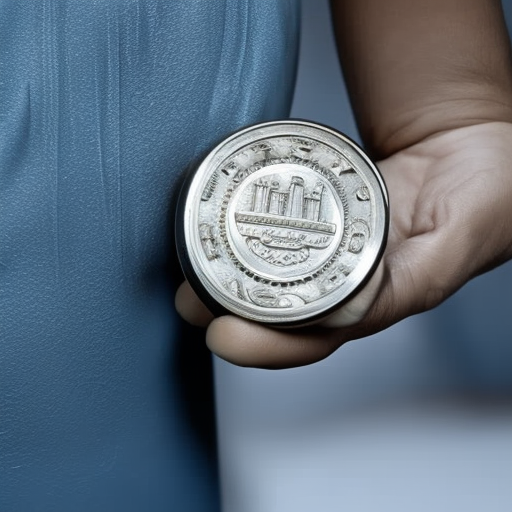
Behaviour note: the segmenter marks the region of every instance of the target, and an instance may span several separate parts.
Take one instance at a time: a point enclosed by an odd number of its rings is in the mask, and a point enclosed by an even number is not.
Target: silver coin
[[[202,300],[216,314],[231,312],[251,320],[281,326],[305,325],[323,317],[339,307],[361,289],[375,270],[384,249],[388,225],[388,201],[385,186],[377,168],[355,143],[335,130],[306,121],[288,120],[259,124],[239,131],[216,146],[202,162],[184,187],[180,200],[177,228],[178,252],[185,275]]]

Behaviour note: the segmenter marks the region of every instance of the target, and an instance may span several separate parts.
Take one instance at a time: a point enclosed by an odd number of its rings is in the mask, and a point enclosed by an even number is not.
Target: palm
[[[496,123],[475,126],[444,133],[394,155],[380,164],[389,188],[392,207],[391,227],[385,261],[389,291],[397,309],[394,316],[403,317],[435,306],[474,276],[504,261],[511,256],[512,231],[508,226],[508,219],[512,218],[512,174],[508,168],[512,158],[512,126]],[[408,303],[402,305],[401,297]]]
[[[501,123],[488,123],[442,133],[393,155],[379,164],[389,191],[391,210],[391,222],[388,243],[380,271],[367,288],[373,292],[364,291],[325,322],[323,327],[280,331],[229,316],[216,319],[209,325],[207,339],[211,349],[226,359],[241,365],[272,367],[285,367],[311,363],[326,356],[346,341],[374,333],[410,315],[434,307],[474,276],[499,264],[512,256],[512,231],[508,223],[512,216],[512,172],[509,168],[512,157],[512,125]],[[197,323],[207,323],[211,319],[187,287],[178,294],[177,305],[184,317]]]

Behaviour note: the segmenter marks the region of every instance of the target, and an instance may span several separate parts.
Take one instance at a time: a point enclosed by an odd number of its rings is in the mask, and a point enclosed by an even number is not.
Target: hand
[[[378,164],[386,182],[390,199],[391,221],[387,247],[381,265],[364,290],[339,310],[316,325],[305,328],[279,330],[229,315],[214,319],[186,282],[181,286],[176,297],[176,306],[179,313],[192,324],[208,326],[206,340],[210,349],[224,359],[238,365],[268,368],[283,368],[309,364],[323,359],[347,341],[373,334],[409,316],[435,307],[472,278],[512,258],[512,125],[497,122],[480,124],[440,133],[395,154]]]

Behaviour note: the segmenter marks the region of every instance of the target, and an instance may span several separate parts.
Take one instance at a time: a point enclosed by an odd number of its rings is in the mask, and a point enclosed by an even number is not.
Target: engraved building
[[[320,208],[323,189],[323,185],[318,182],[310,194],[305,194],[304,181],[300,176],[293,176],[288,190],[279,190],[279,183],[276,181],[269,182],[260,178],[254,185],[252,211],[256,213],[266,213],[293,218],[310,220],[318,222],[320,214]]]

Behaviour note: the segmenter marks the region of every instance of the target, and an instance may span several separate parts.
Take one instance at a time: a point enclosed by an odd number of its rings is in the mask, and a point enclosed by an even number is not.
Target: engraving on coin
[[[275,281],[304,278],[332,255],[340,241],[343,231],[343,204],[334,187],[317,172],[305,171],[295,162],[272,164],[250,174],[240,183],[227,203],[231,209],[226,214],[225,242],[236,259],[238,267],[250,273]]]
[[[214,171],[208,181],[203,191],[201,198],[202,201],[208,201],[212,196],[214,192],[218,182],[219,178],[218,172]]]
[[[362,186],[364,187],[359,188],[356,193],[356,197],[361,201],[368,201],[370,198],[369,192],[367,187],[366,186]]]
[[[366,242],[370,237],[370,230],[366,222],[361,219],[357,219],[350,223],[349,229],[350,235],[350,239],[348,247],[348,250],[353,253],[358,253],[362,251]]]
[[[216,240],[213,234],[213,230],[212,225],[205,223],[199,225],[200,239],[202,243],[203,249],[205,253],[208,260],[212,260],[218,257],[219,254],[216,248]]]
[[[182,223],[178,231],[187,252],[180,255],[187,277],[209,306],[219,304],[223,308],[250,319],[280,325],[297,325],[306,323],[327,314],[357,292],[374,270],[382,253],[387,232],[388,212],[386,191],[378,171],[360,149],[347,138],[331,129],[303,121],[284,121],[267,123],[244,129],[224,141],[207,156],[188,185],[181,202]]]

